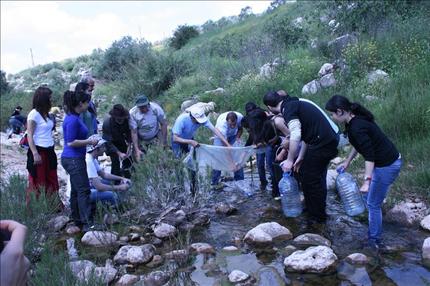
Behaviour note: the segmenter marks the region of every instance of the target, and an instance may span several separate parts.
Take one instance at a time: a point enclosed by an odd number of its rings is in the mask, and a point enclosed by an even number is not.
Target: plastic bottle
[[[346,172],[341,168],[337,169],[339,174],[336,179],[336,188],[338,192],[342,202],[344,209],[348,216],[355,216],[360,214],[365,211],[365,206],[362,197],[355,179],[352,175]]]
[[[297,180],[292,176],[291,172],[285,172],[283,176],[279,183],[279,190],[281,198],[281,202],[284,215],[287,217],[295,217],[299,216],[302,212],[302,205]]]

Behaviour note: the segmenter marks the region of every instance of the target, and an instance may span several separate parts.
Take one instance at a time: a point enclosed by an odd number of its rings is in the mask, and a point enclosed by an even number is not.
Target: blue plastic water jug
[[[285,172],[283,176],[279,183],[279,190],[281,198],[281,202],[284,215],[287,217],[295,217],[299,216],[302,212],[302,206],[299,189],[298,184],[295,178],[293,177],[291,172]]]
[[[336,181],[336,188],[338,192],[342,202],[344,209],[348,216],[355,216],[360,214],[365,211],[365,205],[355,179],[351,174],[346,172],[342,169],[338,169],[339,176],[338,174]]]

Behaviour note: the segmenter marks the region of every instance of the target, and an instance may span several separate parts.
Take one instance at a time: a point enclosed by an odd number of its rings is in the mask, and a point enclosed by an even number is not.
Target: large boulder
[[[319,81],[318,80],[314,80],[310,82],[303,86],[302,90],[302,94],[315,94],[321,89],[321,85]]]
[[[267,63],[260,67],[260,71],[259,73],[260,77],[267,78],[271,78],[275,72],[275,67],[277,66],[272,63]]]
[[[426,265],[429,269],[430,267],[430,237],[429,237],[424,240],[422,248],[422,256],[424,265]]]
[[[85,245],[99,247],[109,246],[114,244],[117,240],[118,236],[118,234],[114,232],[100,231],[90,231],[85,233],[81,240],[81,242]]]
[[[171,225],[165,223],[161,223],[161,224],[156,225],[153,229],[155,236],[162,239],[165,238],[167,238],[175,235],[176,231],[177,231],[175,227]]]
[[[321,80],[320,78],[319,82],[321,86],[321,87],[325,88],[333,86],[337,85],[336,84],[336,80],[333,73],[329,73],[321,77]]]
[[[333,268],[338,258],[334,253],[332,249],[326,246],[313,246],[315,247],[310,247],[305,250],[300,250],[293,253],[289,256],[285,258],[284,263],[287,271],[292,272],[320,273],[327,272]]]
[[[292,238],[292,235],[289,229],[275,222],[270,222],[266,223],[263,223],[248,231],[244,238],[245,242],[252,244],[269,244],[276,240],[281,239],[288,240]]]
[[[358,43],[358,38],[354,35],[350,34],[346,34],[344,35],[339,37],[329,42],[328,43],[328,47],[336,57],[340,57],[342,53],[343,50],[349,45],[353,45]]]
[[[428,214],[428,209],[424,202],[418,201],[413,202],[408,200],[398,203],[400,204],[395,205],[392,209],[388,211],[386,218],[387,220],[400,223],[400,224],[410,226],[415,224],[419,222]]]
[[[316,246],[321,245],[330,247],[331,246],[331,242],[327,239],[317,234],[310,233],[306,233],[296,237],[293,241],[298,245],[303,245],[307,246],[311,245]]]
[[[70,220],[69,217],[65,216],[58,216],[48,221],[48,227],[54,231],[57,232],[63,229]]]
[[[292,21],[292,25],[297,28],[301,29],[303,27],[304,19],[303,17],[298,17]]]
[[[246,280],[250,277],[249,275],[239,270],[233,270],[228,276],[230,282],[233,283],[237,283],[242,282]]]
[[[155,253],[155,247],[150,244],[145,244],[140,246],[134,246],[128,245],[121,247],[117,253],[114,258],[114,262],[120,264],[124,264],[128,263],[133,264],[144,264],[150,262],[153,257]]]
[[[420,224],[423,229],[430,231],[430,215],[428,215],[422,220],[421,220]]]
[[[334,72],[334,65],[330,63],[324,63],[321,67],[318,73],[319,76],[322,77],[325,75],[329,74]]]
[[[373,84],[377,82],[385,82],[389,80],[389,75],[385,72],[382,70],[378,69],[376,70],[371,72],[367,75],[367,79],[369,84]]]

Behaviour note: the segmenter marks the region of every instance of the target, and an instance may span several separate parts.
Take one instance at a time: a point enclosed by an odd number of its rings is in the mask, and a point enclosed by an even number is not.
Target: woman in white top
[[[29,173],[29,185],[27,191],[27,203],[32,191],[38,197],[42,188],[48,196],[57,195],[59,188],[57,173],[57,158],[54,149],[54,141],[52,133],[54,126],[54,119],[48,114],[51,107],[51,99],[52,91],[47,87],[40,87],[36,89],[33,98],[33,108],[27,116],[27,132],[29,147],[27,155],[27,169]]]

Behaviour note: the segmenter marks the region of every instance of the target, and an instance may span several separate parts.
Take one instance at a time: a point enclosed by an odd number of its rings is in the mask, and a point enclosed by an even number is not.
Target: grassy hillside
[[[61,103],[61,91],[76,79],[79,69],[91,69],[94,75],[104,82],[97,87],[95,96],[103,99],[99,110],[107,111],[113,102],[122,102],[131,107],[136,93],[143,92],[164,105],[171,124],[179,113],[180,102],[194,96],[203,101],[215,101],[219,111],[234,110],[243,111],[246,101],[253,101],[262,105],[262,96],[269,90],[285,89],[292,95],[300,96],[303,85],[318,77],[318,72],[322,64],[336,62],[347,67],[335,71],[336,85],[322,90],[313,95],[304,95],[322,106],[332,94],[341,94],[360,102],[374,112],[377,121],[402,152],[406,162],[402,174],[394,189],[395,198],[407,195],[428,198],[430,182],[430,160],[427,149],[430,144],[430,31],[430,5],[428,1],[300,1],[279,6],[258,16],[250,15],[243,17],[223,18],[216,22],[209,22],[201,27],[202,32],[179,49],[170,48],[167,41],[155,47],[143,40],[126,37],[115,42],[106,51],[96,50],[89,55],[24,71],[11,79],[16,82],[17,78],[23,78],[29,88],[48,78],[56,91],[56,102]],[[28,110],[31,95],[19,89],[2,96],[2,125],[15,103],[19,102]],[[339,53],[329,47],[328,42],[346,34],[352,34],[359,40]],[[379,68],[389,74],[389,80],[375,84],[368,84],[367,73]],[[260,76],[260,69],[265,63],[278,63],[270,76]],[[226,91],[222,96],[204,92],[221,87]],[[361,168],[361,161],[354,165]]]

